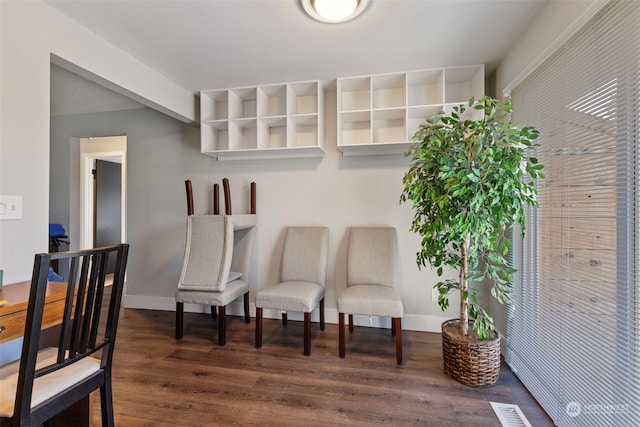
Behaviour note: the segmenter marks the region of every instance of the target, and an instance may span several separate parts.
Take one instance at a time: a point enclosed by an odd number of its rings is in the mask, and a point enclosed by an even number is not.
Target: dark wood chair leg
[[[248,324],[250,323],[250,318],[249,299],[249,292],[247,291],[244,295],[244,309],[245,323]]]
[[[396,333],[395,337],[396,345],[396,353],[397,365],[401,365],[403,361],[402,348],[402,335],[401,322],[401,318],[394,318],[393,323],[395,327]]]
[[[257,348],[261,348],[262,344],[262,335],[263,313],[263,308],[257,307],[256,308],[256,316],[255,323],[256,321],[255,332],[255,347]]]
[[[114,427],[114,415],[112,395],[112,391],[111,376],[110,372],[106,374],[105,382],[101,388],[100,386],[101,409],[102,421],[102,427]]]
[[[175,334],[175,338],[180,340],[183,336],[183,332],[184,312],[183,303],[179,302],[176,302],[176,315]]]
[[[323,297],[320,301],[319,305],[319,309],[320,313],[319,312],[320,320],[320,330],[323,331],[325,330],[325,301]]]
[[[224,346],[226,342],[226,306],[220,306],[219,309],[218,332],[218,346]]]
[[[288,321],[287,313],[286,312],[282,312],[282,323],[285,327],[287,325]]]
[[[344,313],[339,313],[339,357],[341,358],[345,358],[345,329],[344,331],[345,324]]]
[[[394,337],[396,336],[396,324],[394,319],[392,317],[391,328],[391,336]]]
[[[211,310],[211,317],[213,320],[217,319],[217,307],[215,306],[210,306]]]
[[[354,325],[353,318],[353,314],[349,314],[349,331],[352,332],[354,331]]]
[[[309,357],[311,350],[311,312],[305,312],[304,315],[304,355]]]

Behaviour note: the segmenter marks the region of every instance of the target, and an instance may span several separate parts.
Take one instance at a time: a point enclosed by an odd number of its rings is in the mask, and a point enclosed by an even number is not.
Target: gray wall
[[[131,307],[163,309],[173,309],[175,286],[179,276],[183,252],[186,205],[184,187],[185,178],[193,181],[196,213],[210,213],[212,184],[227,176],[231,181],[234,213],[247,213],[249,183],[254,180],[258,186],[258,232],[256,244],[254,276],[249,279],[253,290],[276,281],[283,231],[287,225],[325,225],[331,228],[327,299],[327,322],[337,322],[336,298],[344,286],[347,227],[355,225],[390,225],[397,228],[400,259],[399,289],[405,303],[405,327],[409,329],[437,331],[444,318],[456,317],[457,301],[452,301],[450,313],[442,314],[436,302],[431,301],[431,287],[437,278],[430,269],[418,270],[414,256],[419,247],[419,237],[407,231],[413,214],[410,204],[399,204],[403,176],[409,161],[401,155],[383,156],[342,157],[335,145],[335,92],[328,92],[325,125],[325,154],[324,158],[260,160],[221,162],[200,153],[199,129],[149,109],[58,117],[51,118],[51,221],[69,225],[69,236],[74,243],[78,241],[79,204],[78,199],[79,138],[127,134],[127,240],[131,245],[125,304]],[[386,326],[387,319],[374,319],[374,325]],[[367,325],[369,319],[360,319]]]
[[[50,221],[64,224],[73,246],[77,247],[79,239],[79,212],[78,191],[79,147],[76,138],[127,134],[127,197],[128,241],[132,247],[128,273],[128,291],[134,293],[167,294],[167,288],[152,289],[165,278],[174,285],[176,279],[175,272],[179,271],[183,247],[185,206],[183,191],[186,167],[203,156],[199,152],[199,129],[182,123],[151,109],[139,109],[116,112],[51,117],[51,150]]]

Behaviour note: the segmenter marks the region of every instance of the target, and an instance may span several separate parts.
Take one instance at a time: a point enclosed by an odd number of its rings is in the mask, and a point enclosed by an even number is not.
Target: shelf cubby
[[[478,98],[484,94],[484,67],[480,66],[474,67],[454,67],[445,69],[444,73],[445,81],[445,103],[462,103],[467,102],[471,97]]]
[[[371,77],[359,77],[357,78],[353,78],[339,79],[337,83],[338,89],[338,111],[340,112],[364,110],[371,110]]]
[[[273,117],[269,118],[262,118],[258,120],[257,137],[257,148],[260,149],[283,148],[287,146],[287,121],[286,117]]]
[[[238,119],[229,121],[229,150],[238,150],[257,149],[257,121],[254,119]]]
[[[319,137],[318,132],[318,117],[315,115],[299,115],[301,116],[290,117],[287,119],[288,123],[287,128],[288,133],[287,138],[289,147],[310,147],[316,145]]]
[[[287,100],[286,91],[286,85],[271,85],[257,88],[257,113],[258,117],[263,117],[286,116],[286,111]]]
[[[340,138],[340,143],[343,145],[352,145],[367,144],[372,140],[371,113],[370,111],[358,111],[360,112],[341,113],[339,122],[340,124],[339,134]]]
[[[228,122],[224,121],[210,124],[201,127],[202,136],[202,140],[206,142],[207,145],[201,148],[209,151],[224,150],[228,150],[228,143],[229,139],[228,134]]]
[[[414,107],[408,108],[407,113],[407,141],[411,141],[413,137],[419,128],[420,125],[426,122],[426,119],[437,114],[444,109],[442,105],[432,105],[430,106],[426,106]]]
[[[406,111],[403,107],[402,109],[398,109],[376,110],[372,112],[372,141],[374,144],[379,143],[406,142]]]
[[[317,114],[318,112],[319,83],[317,82],[306,82],[302,83],[290,84],[287,89],[287,115],[310,114]]]
[[[444,70],[425,70],[411,73],[408,74],[408,106],[419,106],[439,104],[444,104]]]
[[[248,88],[244,89],[228,90],[229,104],[229,119],[255,118],[257,115],[257,92],[256,88]]]
[[[201,94],[201,107],[202,105],[201,116],[203,121],[227,120],[228,116],[228,96],[227,91],[208,91]]]
[[[372,90],[372,97],[373,109],[403,107],[406,105],[405,97],[406,95],[406,73],[401,73],[399,74],[391,74],[387,75],[373,76],[371,80]]]

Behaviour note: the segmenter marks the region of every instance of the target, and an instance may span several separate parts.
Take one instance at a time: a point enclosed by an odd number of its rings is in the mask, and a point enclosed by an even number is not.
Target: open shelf
[[[484,64],[471,66],[453,67],[355,77],[337,78],[337,147],[344,155],[389,154],[404,153],[412,143],[412,139],[421,124],[429,117],[461,103],[467,103],[470,97],[478,98],[484,95]]]
[[[323,120],[323,90],[319,80],[306,82],[288,83],[229,89],[202,91],[200,95],[201,109],[201,152],[221,160],[293,157],[315,157],[324,155]]]

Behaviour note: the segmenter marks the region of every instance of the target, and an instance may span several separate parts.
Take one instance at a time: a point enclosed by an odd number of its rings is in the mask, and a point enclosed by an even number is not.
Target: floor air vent
[[[532,427],[518,406],[514,404],[499,403],[495,402],[490,402],[493,409],[502,426],[505,427]]]

